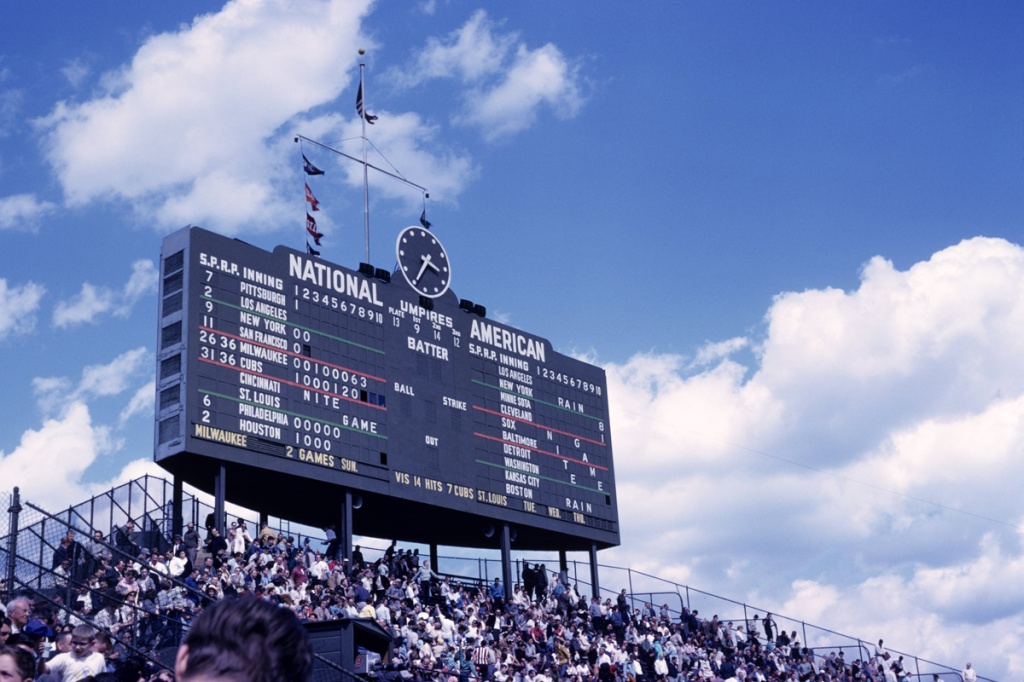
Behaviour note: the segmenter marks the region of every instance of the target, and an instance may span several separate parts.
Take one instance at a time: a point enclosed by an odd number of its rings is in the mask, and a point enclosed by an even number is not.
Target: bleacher
[[[52,568],[52,556],[70,529],[82,541],[98,530],[105,540],[104,548],[113,558],[113,563],[136,560],[114,542],[115,530],[123,527],[130,518],[136,525],[131,539],[139,546],[164,551],[170,547],[173,530],[173,485],[160,477],[144,476],[60,511],[47,510],[21,498],[17,491],[0,491],[0,501],[9,512],[7,519],[0,519],[0,595],[4,604],[15,594],[31,594],[38,610],[49,610],[57,624],[95,622],[99,608],[88,614],[74,614],[69,607],[78,599],[82,581],[93,566],[91,557],[81,556],[68,579]],[[667,609],[675,621],[685,612],[698,611],[701,618],[746,625],[766,610],[623,567],[601,565],[602,597],[614,601],[624,586],[631,609],[648,604]],[[135,610],[132,627],[122,628],[114,638],[119,658],[132,658],[153,668],[172,668],[177,647],[187,626],[187,619],[176,613],[155,613],[107,594],[91,594],[94,605],[114,598],[115,608]],[[793,632],[818,661],[843,651],[845,662],[872,658],[872,641],[836,632],[789,616],[774,613],[779,631]],[[482,555],[441,557],[439,572],[481,590],[502,573],[499,558]],[[928,682],[936,675],[944,682],[960,681],[959,670],[908,653],[889,650],[891,656],[903,656],[908,680]],[[185,490],[181,499],[185,520],[201,528],[213,506],[203,495]],[[321,682],[356,677],[334,656],[321,654],[317,657],[314,680]],[[564,570],[583,596],[590,593],[590,566],[570,560]],[[557,566],[559,559],[548,556],[519,556],[515,573],[519,576],[525,563]],[[271,524],[275,529],[300,538],[313,531],[279,520]],[[173,581],[185,598],[199,602],[209,598],[189,588],[183,581]],[[237,514],[257,529],[256,513]],[[384,550],[364,546],[364,555],[382,554]],[[321,622],[310,631],[334,632]]]

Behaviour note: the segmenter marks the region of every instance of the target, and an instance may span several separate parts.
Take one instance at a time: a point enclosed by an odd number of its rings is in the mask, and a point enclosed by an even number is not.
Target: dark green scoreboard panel
[[[156,461],[197,487],[209,490],[212,465],[227,467],[231,499],[264,500],[282,517],[286,506],[305,502],[251,489],[262,486],[293,498],[304,491],[322,497],[343,486],[385,503],[401,517],[421,519],[409,527],[428,527],[420,517],[441,513],[447,524],[465,514],[467,535],[477,532],[477,521],[500,520],[528,530],[520,535],[536,546],[603,547],[620,544],[604,370],[555,352],[547,340],[489,320],[447,288],[450,272],[446,253],[431,233],[409,227],[398,239],[395,276],[370,269],[366,275],[279,245],[273,253],[195,227],[169,235],[163,243],[156,424]],[[357,515],[355,532],[380,531],[380,520],[361,522]],[[423,540],[459,541],[450,530]],[[423,247],[402,246],[409,239]],[[480,544],[468,536],[465,545]]]

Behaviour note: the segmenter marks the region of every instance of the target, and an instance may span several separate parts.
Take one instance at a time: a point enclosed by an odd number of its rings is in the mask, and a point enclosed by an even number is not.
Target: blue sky
[[[490,314],[607,367],[624,544],[607,558],[685,582],[958,666],[971,657],[982,675],[999,679],[1024,673],[1024,507],[1015,494],[1024,424],[1024,250],[1020,231],[1024,209],[1024,9],[1017,3],[631,3],[311,2],[293,5],[253,0],[229,3],[100,3],[5,7],[0,28],[0,397],[0,480],[55,508],[110,482],[150,470],[156,263],[162,236],[191,222],[269,249],[280,243],[303,248],[304,211],[299,133],[358,155],[358,47],[366,47],[368,109],[380,117],[369,136],[387,162],[432,193],[426,211],[452,257],[454,292],[486,305]],[[305,144],[301,149],[328,173],[311,184],[320,202],[325,258],[350,267],[363,259],[361,175],[356,167]],[[390,268],[393,239],[423,208],[419,194],[381,177],[371,178],[371,262]]]

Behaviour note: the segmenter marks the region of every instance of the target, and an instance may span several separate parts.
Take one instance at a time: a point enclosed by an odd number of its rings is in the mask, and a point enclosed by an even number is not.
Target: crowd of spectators
[[[45,605],[21,597],[8,602],[0,630],[0,645],[5,629],[48,657],[73,651],[76,626],[97,627],[92,645],[109,673],[131,659],[131,652],[179,645],[197,614],[225,596],[252,595],[293,612],[300,622],[365,617],[394,637],[394,656],[380,676],[392,680],[531,682],[902,682],[909,676],[901,658],[891,658],[880,640],[872,655],[848,661],[843,651],[818,656],[800,642],[797,633],[779,629],[770,613],[739,623],[688,611],[672,612],[668,605],[636,604],[623,589],[615,600],[584,596],[564,571],[554,573],[541,564],[526,565],[509,598],[499,579],[485,587],[438,575],[417,550],[400,550],[394,542],[376,560],[367,561],[358,545],[347,559],[336,556],[338,542],[332,528],[326,528],[327,541],[298,541],[265,526],[253,534],[242,519],[231,522],[225,536],[211,526],[202,540],[192,523],[163,550],[141,546],[131,523],[80,543],[71,530],[53,554],[53,588]]]

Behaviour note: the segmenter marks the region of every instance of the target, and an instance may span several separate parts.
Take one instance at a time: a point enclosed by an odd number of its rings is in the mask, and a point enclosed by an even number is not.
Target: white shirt
[[[82,658],[77,658],[70,652],[57,655],[46,664],[48,671],[56,675],[56,679],[66,682],[76,682],[90,676],[97,675],[105,671],[105,659],[100,653],[92,652]]]

